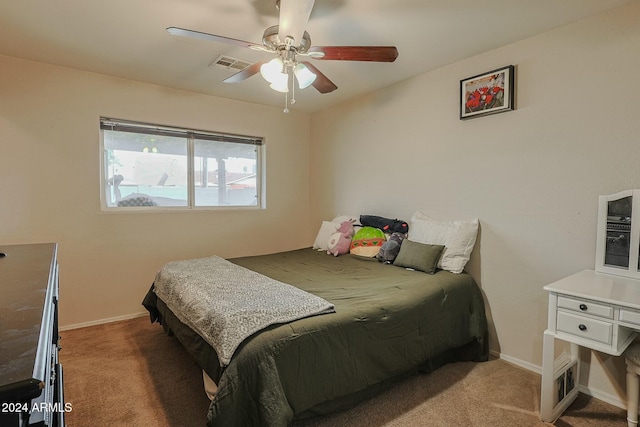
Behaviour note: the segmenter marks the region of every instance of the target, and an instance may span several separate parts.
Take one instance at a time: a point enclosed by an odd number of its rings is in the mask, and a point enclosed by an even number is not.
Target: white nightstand
[[[548,329],[544,332],[543,351],[543,363],[540,416],[543,421],[552,422],[572,403],[578,393],[580,363],[579,350],[580,346],[617,356],[622,354],[640,330],[640,280],[589,270],[585,270],[543,287],[549,292]],[[563,355],[556,359],[554,350],[556,338],[571,343],[571,355]]]

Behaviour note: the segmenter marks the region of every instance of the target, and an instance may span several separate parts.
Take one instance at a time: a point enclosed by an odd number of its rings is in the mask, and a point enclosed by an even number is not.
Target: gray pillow
[[[444,249],[444,245],[435,245],[419,243],[405,239],[402,243],[398,255],[392,264],[397,266],[410,268],[431,274],[435,273],[439,259]]]

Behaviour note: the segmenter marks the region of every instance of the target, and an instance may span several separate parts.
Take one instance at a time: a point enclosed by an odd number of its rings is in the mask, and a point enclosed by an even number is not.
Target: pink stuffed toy
[[[354,234],[354,221],[352,220],[342,222],[336,233],[331,235],[328,244],[328,248],[327,253],[336,256],[347,253],[349,252],[351,240]]]

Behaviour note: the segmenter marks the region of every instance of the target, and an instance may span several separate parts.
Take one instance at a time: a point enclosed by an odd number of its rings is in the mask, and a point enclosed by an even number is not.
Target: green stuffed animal
[[[367,226],[362,228],[357,232],[356,232],[351,241],[350,249],[350,253],[356,255],[367,257],[375,257],[386,240],[383,231],[377,228]]]

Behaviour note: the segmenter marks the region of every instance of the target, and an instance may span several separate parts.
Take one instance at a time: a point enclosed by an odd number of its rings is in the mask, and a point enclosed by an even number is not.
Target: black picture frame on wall
[[[467,78],[460,81],[460,119],[463,120],[515,110],[514,101],[515,68],[513,64]]]

